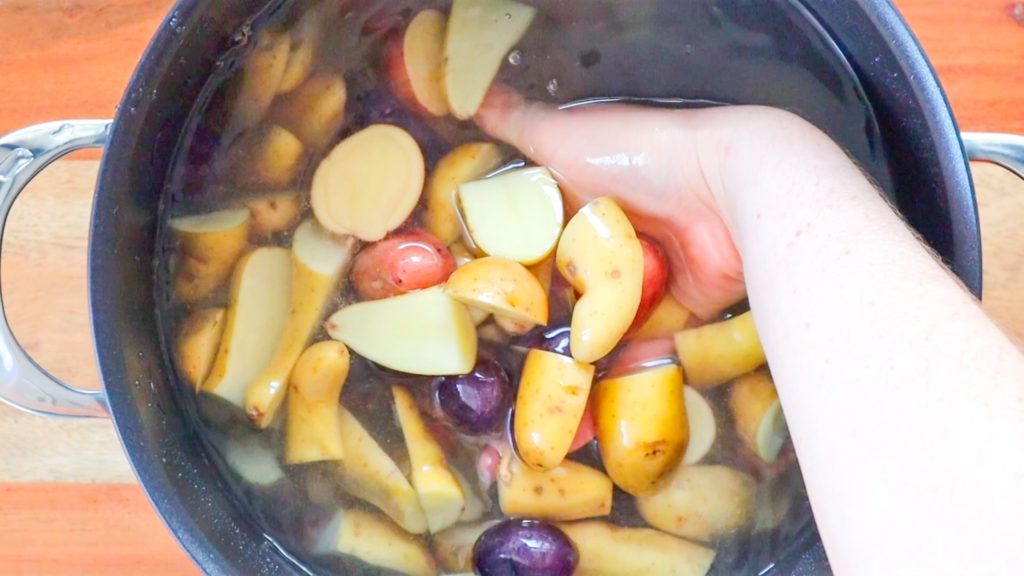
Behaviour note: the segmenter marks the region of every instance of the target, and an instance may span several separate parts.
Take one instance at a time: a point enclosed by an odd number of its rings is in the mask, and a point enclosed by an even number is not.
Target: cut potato
[[[715,550],[648,528],[633,528],[616,526],[602,521],[586,521],[573,523],[564,523],[557,525],[576,545],[580,559],[573,576],[706,576],[715,557]]]
[[[246,204],[251,216],[251,230],[254,235],[263,237],[292,230],[301,218],[302,200],[298,192],[284,192],[259,197],[249,200]]]
[[[689,429],[684,399],[682,370],[677,365],[666,365],[599,382],[596,387],[592,404],[597,431],[598,444],[605,468],[615,484],[628,493],[638,495],[649,492],[663,476],[675,468],[684,454],[689,438]]]
[[[322,74],[311,77],[290,93],[278,99],[269,112],[269,119],[292,133],[306,146],[313,150],[321,150],[330,145],[342,126],[347,99],[347,87],[342,77],[335,74]]]
[[[450,245],[458,240],[462,232],[462,226],[457,207],[457,190],[460,185],[483,177],[500,167],[503,157],[500,148],[492,142],[470,142],[459,146],[448,153],[438,162],[428,180],[425,194],[426,210],[424,214],[424,226],[443,242]]]
[[[770,375],[766,373],[757,372],[742,376],[735,381],[730,388],[729,405],[733,413],[736,430],[745,446],[767,463],[775,462],[788,434],[778,395]]]
[[[186,318],[178,334],[176,341],[176,355],[178,367],[189,386],[197,391],[209,373],[214,361],[224,331],[226,310],[222,308],[209,308],[192,311]]]
[[[344,344],[336,341],[319,342],[306,349],[296,363],[290,377],[285,442],[285,461],[290,464],[342,459],[344,454],[338,407],[343,386],[347,379],[350,366],[350,354]]]
[[[449,250],[455,261],[456,267],[460,268],[475,259],[466,247],[458,242],[449,245]],[[491,316],[490,312],[471,306],[467,306],[474,325],[479,326],[485,322]]]
[[[291,254],[286,248],[264,247],[252,251],[239,261],[232,279],[231,295],[224,332],[216,359],[209,375],[202,385],[202,390],[219,396],[240,407],[244,407],[247,388],[271,361],[289,314],[292,293],[291,278],[292,272]]]
[[[429,9],[420,12],[413,18],[404,32],[390,43],[385,52],[385,73],[389,79],[392,92],[409,107],[436,116],[447,116],[449,110],[444,81],[444,41],[446,25],[445,16],[437,10]]]
[[[352,234],[365,241],[378,241],[406,221],[419,201],[425,177],[424,159],[418,144],[406,131],[393,125],[375,124],[349,137],[332,150],[317,168],[312,181],[311,202],[314,213],[319,222],[330,231],[343,234]]]
[[[335,236],[325,231],[314,220],[310,219],[299,226],[293,234],[291,256],[291,296],[289,314],[271,362],[247,388],[245,406],[247,414],[256,427],[266,428],[273,420],[286,394],[288,377],[300,355],[319,326],[326,304],[333,295],[339,280],[352,260],[356,246],[355,238]]]
[[[457,522],[465,506],[465,498],[461,486],[450,469],[443,449],[429,431],[421,418],[413,398],[406,389],[393,385],[392,390],[394,397],[396,411],[410,457],[412,483],[426,516],[429,529],[433,534],[442,530]]]
[[[413,576],[433,576],[437,574],[437,567],[427,548],[416,539],[407,534],[387,520],[373,513],[352,509],[338,511],[323,532],[315,548],[317,554],[336,554],[352,556],[368,564],[388,570]]]
[[[230,122],[231,132],[239,132],[255,126],[263,117],[270,106],[279,87],[287,66],[291,45],[290,36],[286,33],[275,30],[268,30],[259,34],[254,51],[248,57],[243,65],[236,97],[231,107],[232,115]]]
[[[592,365],[582,363],[563,355],[539,349],[533,349],[528,352],[521,374],[514,412],[514,432],[517,448],[524,462],[531,467],[540,470],[554,469],[561,464],[569,452],[587,405],[595,369]]]
[[[766,360],[752,316],[749,311],[731,319],[679,332],[675,337],[676,349],[684,370],[688,383],[698,389],[715,386],[729,381],[736,377],[754,370],[764,364]]]
[[[629,338],[638,340],[651,339],[672,338],[676,333],[685,329],[691,315],[690,311],[683,306],[670,294],[666,294],[657,305],[645,323],[636,331],[630,334]]]
[[[267,440],[264,436],[256,434],[246,434],[242,436],[230,438],[225,445],[224,458],[227,465],[247,483],[257,486],[269,486],[283,479],[285,474],[277,458],[274,448],[270,446]]]
[[[362,299],[373,300],[391,297],[443,284],[456,268],[455,258],[439,239],[418,228],[406,228],[368,246],[359,253],[352,271],[353,284]]]
[[[510,0],[455,0],[452,5],[445,44],[445,83],[449,106],[455,117],[465,120],[475,115],[508,52],[516,45],[528,29],[536,12],[535,8]]]
[[[243,182],[265,187],[280,188],[293,184],[298,177],[305,151],[303,143],[290,131],[278,125],[270,125],[243,138],[237,145],[238,149],[234,153],[234,169],[236,177]]]
[[[707,455],[714,443],[717,433],[717,425],[714,413],[706,399],[696,390],[689,386],[684,386],[684,395],[689,431],[689,441],[682,460],[683,464],[695,464],[699,462]]]
[[[537,324],[533,322],[525,322],[519,319],[509,317],[496,314],[494,316],[494,324],[510,335],[524,335],[534,328]]]
[[[517,170],[483,180],[465,183],[458,187],[458,197],[467,230],[475,245],[486,254],[516,261],[528,265],[540,262],[555,250],[564,222],[564,207],[560,189],[548,170],[542,167]]]
[[[568,223],[559,242],[556,257],[556,265],[563,276],[581,295],[573,310],[571,325],[570,346],[574,357],[581,362],[595,362],[613,350],[630,327],[640,304],[644,274],[643,249],[630,221],[615,201],[608,197],[601,197],[584,206]]]
[[[670,266],[664,250],[660,244],[650,236],[639,233],[637,235],[642,247],[644,260],[644,274],[641,299],[635,316],[627,335],[635,332],[645,324],[666,294],[670,276]]]
[[[348,493],[369,503],[378,508],[410,534],[422,534],[428,531],[427,519],[414,489],[396,464],[349,411],[341,406],[339,410],[339,422],[345,459],[337,464],[342,486]]]
[[[322,41],[324,23],[330,19],[329,11],[337,9],[334,2],[327,0],[306,11],[290,32],[290,49],[283,74],[277,90],[278,94],[288,93],[302,84],[311,73]]]
[[[744,526],[750,520],[754,506],[755,482],[751,477],[725,466],[694,466],[680,465],[653,491],[637,498],[637,507],[642,517],[653,527],[682,537],[703,541],[712,541]]]
[[[468,524],[459,524],[433,535],[431,542],[431,548],[442,569],[449,573],[473,573],[473,548],[478,538],[489,528],[498,523],[497,519]]]
[[[326,326],[331,337],[344,342],[358,354],[385,367],[406,373],[435,376],[468,374],[476,363],[477,349],[476,329],[465,306],[446,295],[440,286],[385,299],[356,303],[341,309],[328,319]]]
[[[458,469],[452,467],[451,471],[461,487],[465,500],[465,505],[458,519],[458,523],[469,522],[479,521],[488,510],[489,506],[480,496],[477,489],[469,481]]]
[[[174,278],[174,294],[183,304],[194,304],[210,297],[228,280],[236,263],[248,246],[248,239],[250,227],[250,216],[248,210],[234,209],[193,216],[170,219],[169,226],[181,249],[181,255]]]
[[[564,521],[606,516],[611,513],[613,493],[613,482],[602,472],[571,460],[567,460],[557,467],[548,471],[535,470],[525,465],[513,456],[506,456],[499,473],[498,484],[499,504],[504,515]]]
[[[537,325],[546,325],[548,321],[548,297],[538,279],[519,263],[511,260],[493,257],[487,257],[474,260],[457,269],[448,279],[444,289],[446,294],[458,301],[479,309],[532,326]]]

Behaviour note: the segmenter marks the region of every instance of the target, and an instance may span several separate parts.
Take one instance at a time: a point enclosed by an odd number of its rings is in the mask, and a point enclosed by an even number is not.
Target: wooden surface
[[[197,571],[164,528],[137,485],[109,421],[43,420],[0,406],[0,573],[42,575],[193,574]],[[0,0],[0,134],[34,122],[65,118],[111,116],[140,54],[172,2],[165,0]],[[91,195],[98,163],[87,157],[57,163],[34,182],[16,206],[8,225],[0,263],[5,303],[17,336],[37,359],[58,376],[81,387],[99,387],[86,311],[85,250]],[[899,5],[929,54],[946,88],[962,130],[1024,132],[1024,4],[995,0],[897,0]],[[999,168],[975,165],[985,251],[985,307],[1016,337],[1024,342],[1024,294],[1018,288],[1024,280],[1024,185]]]

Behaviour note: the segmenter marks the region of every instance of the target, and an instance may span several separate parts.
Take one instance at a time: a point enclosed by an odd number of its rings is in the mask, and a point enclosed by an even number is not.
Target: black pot
[[[283,549],[262,533],[220,476],[188,413],[158,329],[153,268],[159,209],[171,160],[195,105],[222,57],[245,39],[248,23],[264,17],[276,7],[255,10],[251,0],[181,0],[159,31],[142,60],[113,121],[70,121],[39,125],[0,138],[0,228],[19,191],[48,163],[71,150],[93,146],[106,148],[95,200],[90,240],[89,285],[95,341],[105,392],[88,393],[63,385],[35,364],[17,344],[3,318],[0,328],[0,395],[10,404],[41,414],[72,416],[112,416],[139,479],[167,525],[207,574],[304,574]],[[892,197],[905,216],[975,294],[981,293],[981,254],[979,225],[967,159],[987,159],[1005,164],[1024,178],[1024,142],[1013,136],[977,135],[961,138],[936,77],[903,20],[887,0],[667,0],[646,2],[646,33],[602,51],[601,65],[593,71],[575,71],[563,98],[619,93],[648,97],[694,96],[718,102],[768,104],[793,109],[826,130],[851,152]],[[786,574],[829,572],[812,522],[805,522],[786,543],[789,553],[776,561],[773,573]],[[537,0],[542,12],[557,13],[589,3]],[[815,87],[812,91],[794,89],[796,79]]]

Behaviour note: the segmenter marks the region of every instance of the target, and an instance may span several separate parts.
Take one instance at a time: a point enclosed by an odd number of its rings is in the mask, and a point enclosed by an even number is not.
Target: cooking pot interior
[[[170,243],[159,229],[168,216],[199,211],[222,202],[231,192],[212,167],[225,140],[235,74],[261,28],[282,23],[311,2],[272,2],[255,11],[250,1],[234,0],[215,4],[184,1],[171,14],[140,67],[119,110],[113,140],[105,158],[94,215],[90,265],[93,314],[101,368],[118,428],[142,482],[170,527],[204,569],[213,574],[298,572],[338,569],[307,554],[305,538],[288,530],[292,522],[316,523],[317,518],[287,518],[275,513],[281,503],[237,484],[223,464],[219,447],[227,436],[204,423],[237,418],[221,406],[199,400],[183,385],[166,353],[171,336],[165,332],[181,312],[173,307],[167,281]],[[974,290],[978,290],[977,224],[963,162],[944,101],[905,31],[882,3],[852,2],[840,9],[827,2],[787,0],[664,0],[562,2],[535,0],[539,16],[500,75],[500,80],[532,97],[560,104],[599,96],[662,99],[659,105],[758,104],[782,107],[802,115],[835,138],[908,216],[910,220]],[[445,2],[349,1],[329,46],[343,62],[353,120],[345,125],[339,139],[371,120],[390,122],[439,140],[437,148],[424,147],[429,166],[447,143],[479,138],[474,127],[427,125],[399,108],[380,116],[380,99],[390,97],[368,47],[379,41],[365,34],[366,22],[385,13],[407,19],[421,8]],[[773,527],[739,534],[723,546],[712,570],[714,574],[784,573],[826,566],[797,468],[765,488],[772,501],[786,502],[784,519]]]

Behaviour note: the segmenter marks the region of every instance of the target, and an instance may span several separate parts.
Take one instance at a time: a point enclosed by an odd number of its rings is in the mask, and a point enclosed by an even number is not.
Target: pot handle
[[[1020,178],[1024,179],[1024,136],[994,133],[962,133],[961,137],[969,160],[995,163],[1015,173]]]
[[[22,129],[0,138],[0,247],[7,217],[18,195],[34,176],[56,159],[73,151],[85,148],[102,148],[107,144],[111,124],[110,120],[75,120],[40,124]],[[20,345],[9,326],[0,294],[0,400],[17,408],[40,415],[71,417],[109,417],[109,406],[104,392],[78,389],[63,383],[39,366]]]

